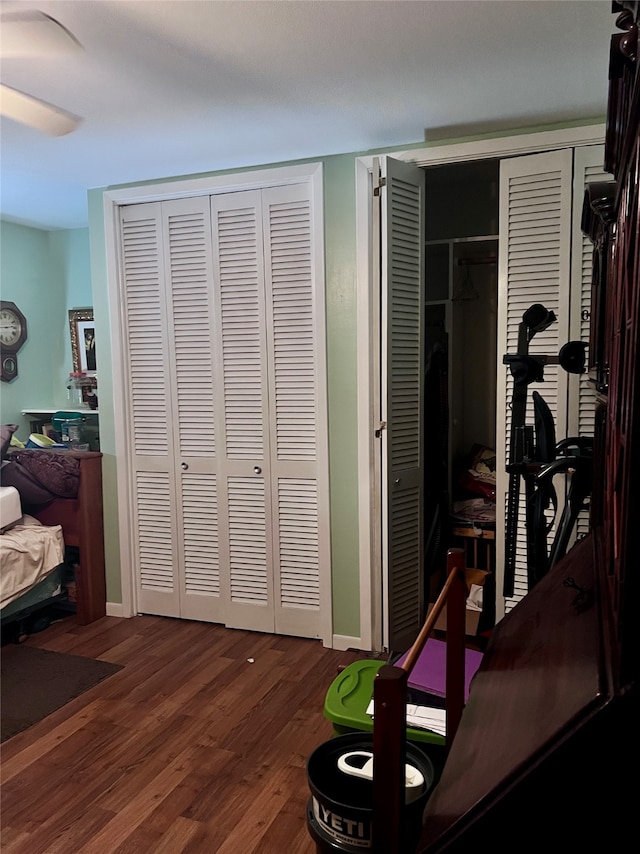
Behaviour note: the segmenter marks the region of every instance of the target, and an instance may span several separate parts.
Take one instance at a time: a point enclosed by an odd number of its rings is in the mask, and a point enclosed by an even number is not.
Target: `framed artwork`
[[[92,308],[69,309],[69,317],[73,371],[85,373],[89,376],[95,376],[97,371],[95,344],[95,328]]]

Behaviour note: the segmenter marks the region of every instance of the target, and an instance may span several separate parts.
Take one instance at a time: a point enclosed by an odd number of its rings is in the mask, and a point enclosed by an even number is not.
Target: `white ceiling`
[[[0,214],[6,219],[41,228],[73,228],[87,226],[87,188],[413,143],[481,131],[580,120],[601,120],[606,110],[609,40],[616,27],[609,0],[390,0],[283,0],[234,0],[62,0],[2,2],[1,8],[32,7],[51,15],[71,31],[85,49],[64,57],[4,59],[0,71],[4,83],[84,117],[79,129],[63,137],[49,137],[5,118],[0,125]]]

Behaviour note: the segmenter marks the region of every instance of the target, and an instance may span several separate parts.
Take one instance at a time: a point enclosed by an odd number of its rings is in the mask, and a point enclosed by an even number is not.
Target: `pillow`
[[[80,461],[66,451],[59,452],[54,450],[48,451],[44,449],[14,449],[7,455],[12,465],[18,467],[48,492],[50,498],[75,498],[78,492],[80,476]]]
[[[9,459],[0,462],[0,486],[14,486],[18,491],[23,510],[27,512],[29,508],[39,508],[51,502],[55,497],[44,487],[20,464]]]
[[[18,425],[12,424],[0,426],[0,439],[1,447],[0,460],[4,460],[6,456],[6,453],[11,443],[12,436],[18,429]]]

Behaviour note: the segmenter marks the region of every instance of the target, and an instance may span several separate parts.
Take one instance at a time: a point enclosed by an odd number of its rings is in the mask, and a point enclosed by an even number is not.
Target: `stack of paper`
[[[407,704],[407,714],[406,718],[408,726],[429,730],[444,736],[446,735],[446,713],[444,709]],[[374,702],[372,698],[367,708],[366,712],[373,717],[374,709]]]

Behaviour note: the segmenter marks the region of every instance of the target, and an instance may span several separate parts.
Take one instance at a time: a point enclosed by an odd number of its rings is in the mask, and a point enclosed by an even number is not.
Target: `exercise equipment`
[[[521,489],[524,484],[527,569],[528,588],[532,588],[566,552],[580,511],[586,507],[592,480],[593,439],[589,437],[568,438],[557,444],[552,413],[541,395],[533,390],[534,425],[526,423],[528,385],[544,381],[544,365],[557,364],[569,373],[585,373],[586,346],[583,342],[571,341],[562,346],[557,356],[529,354],[529,345],[534,336],[548,328],[557,318],[553,312],[537,302],[524,312],[519,328],[517,353],[504,355],[503,363],[509,366],[513,379],[509,460],[507,466],[509,478],[505,537],[505,560],[503,595],[508,598],[514,595],[515,566]],[[551,547],[548,541],[558,513],[558,499],[552,478],[562,473],[569,479],[565,502]],[[552,507],[551,519],[547,514]]]

